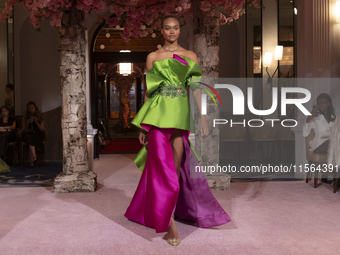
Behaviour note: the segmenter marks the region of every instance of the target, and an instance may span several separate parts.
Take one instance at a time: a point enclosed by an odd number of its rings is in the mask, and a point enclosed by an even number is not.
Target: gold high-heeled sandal
[[[179,239],[174,238],[172,239],[168,239],[168,243],[173,246],[178,246],[180,242],[179,243]]]

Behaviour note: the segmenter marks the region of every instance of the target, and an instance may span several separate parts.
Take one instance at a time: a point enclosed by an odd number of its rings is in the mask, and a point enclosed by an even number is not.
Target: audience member
[[[6,151],[9,143],[13,142],[15,139],[13,130],[14,131],[16,127],[16,123],[15,119],[9,116],[10,114],[10,110],[8,106],[2,106],[0,112],[1,112],[0,125],[0,156],[4,161],[6,158]]]
[[[34,101],[28,102],[26,111],[24,116],[22,120],[22,133],[24,137],[24,141],[29,145],[31,155],[30,159],[31,159],[30,165],[32,168],[36,164],[37,160],[36,152],[44,153],[44,149],[43,138],[45,130],[44,125],[44,121],[42,116]]]
[[[312,115],[307,118],[306,122],[303,127],[303,136],[306,137],[309,135],[312,129],[314,130],[315,136],[309,143],[311,152],[321,154],[327,154],[329,144],[331,135],[331,128],[334,124],[335,119],[337,117],[334,110],[331,97],[325,93],[321,93],[317,98],[317,107],[314,107],[312,111]]]

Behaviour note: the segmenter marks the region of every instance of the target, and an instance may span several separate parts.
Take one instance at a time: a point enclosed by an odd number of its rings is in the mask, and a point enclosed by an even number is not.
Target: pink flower
[[[235,0],[233,1],[234,5],[243,5],[245,2],[245,0]]]
[[[177,12],[178,12],[182,11],[182,7],[180,6],[179,6],[174,10]]]
[[[140,35],[142,37],[144,37],[148,35],[148,31],[145,31],[145,30],[141,32]]]
[[[226,16],[221,13],[220,14],[220,23],[223,24],[227,23],[227,19]]]
[[[227,20],[228,24],[229,23],[233,21],[233,18],[232,17],[228,17]]]
[[[205,12],[209,11],[211,8],[212,7],[210,2],[206,1],[201,1],[200,4],[200,9]]]
[[[138,37],[140,33],[140,31],[138,30],[134,30],[132,33],[132,35],[134,38],[138,38]]]
[[[110,25],[108,26],[110,27],[114,27],[118,25],[120,20],[120,17],[116,17],[112,18],[108,17],[105,19],[106,24]]]
[[[90,6],[93,2],[93,0],[83,0],[84,4],[87,4],[85,5]]]

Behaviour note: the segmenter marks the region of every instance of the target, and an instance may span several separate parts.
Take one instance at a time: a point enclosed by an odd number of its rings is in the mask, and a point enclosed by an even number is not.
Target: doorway
[[[139,129],[130,124],[140,108],[142,107],[146,88],[145,82],[146,68],[145,63],[147,55],[151,52],[156,50],[164,43],[164,39],[160,32],[155,32],[142,38],[133,38],[126,42],[119,36],[124,28],[117,27],[113,28],[103,23],[97,29],[93,37],[91,45],[92,51],[90,55],[91,97],[91,120],[93,127],[101,131],[106,130],[109,137],[118,143],[120,138],[129,139],[134,139],[137,143],[129,146],[125,150],[130,153],[138,152],[141,147],[138,140]],[[95,158],[99,158],[99,153],[103,153],[99,135],[97,133],[94,151],[95,151]],[[117,150],[112,153],[124,153],[117,144]],[[128,144],[128,142],[124,142],[123,145]]]

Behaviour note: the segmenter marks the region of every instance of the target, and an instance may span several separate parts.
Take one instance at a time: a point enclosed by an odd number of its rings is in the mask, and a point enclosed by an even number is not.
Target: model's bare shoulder
[[[147,70],[151,70],[153,67],[153,63],[155,60],[157,56],[157,53],[156,52],[152,52],[148,54],[146,60],[146,68]]]
[[[188,50],[185,52],[186,54],[185,56],[189,58],[198,64],[198,60],[197,55],[195,52]]]
[[[157,56],[157,52],[156,51],[149,53],[147,56],[147,62],[149,60],[150,61],[154,60]]]

